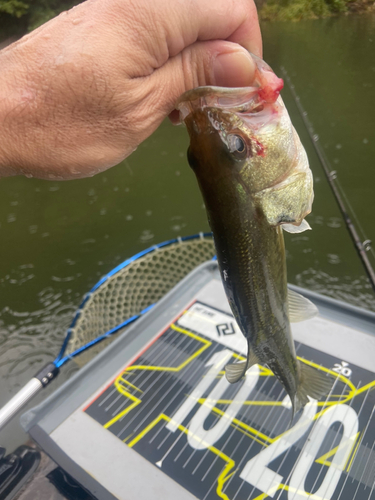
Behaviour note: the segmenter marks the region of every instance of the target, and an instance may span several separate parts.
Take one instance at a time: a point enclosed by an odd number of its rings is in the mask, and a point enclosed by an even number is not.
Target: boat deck
[[[320,312],[318,317],[291,325],[298,357],[304,362],[317,367],[335,377],[333,388],[326,400],[318,402],[312,400],[297,417],[290,428],[291,406],[285,391],[268,368],[257,365],[251,368],[241,383],[230,385],[223,375],[225,365],[232,360],[241,360],[246,352],[246,343],[231,314],[220,279],[216,263],[210,261],[192,272],[151,310],[41,405],[22,416],[21,422],[32,437],[55,461],[97,499],[191,499],[260,500],[270,497],[278,500],[311,498],[329,500],[374,500],[375,454],[375,364],[375,314],[293,287],[316,303]]]

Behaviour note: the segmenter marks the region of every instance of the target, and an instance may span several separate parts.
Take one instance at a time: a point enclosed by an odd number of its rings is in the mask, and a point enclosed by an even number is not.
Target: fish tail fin
[[[318,400],[329,393],[332,387],[334,380],[331,376],[329,376],[324,372],[318,369],[300,361],[298,361],[299,365],[299,381],[296,394],[295,395],[294,400],[292,399],[293,410],[292,421],[295,414],[299,412],[309,401],[309,397]]]
[[[258,363],[258,359],[255,355],[250,349],[249,343],[248,346],[248,351],[247,360],[239,363],[235,363],[226,365],[225,370],[225,375],[229,383],[235,383],[239,381],[245,374],[248,369],[252,366]]]

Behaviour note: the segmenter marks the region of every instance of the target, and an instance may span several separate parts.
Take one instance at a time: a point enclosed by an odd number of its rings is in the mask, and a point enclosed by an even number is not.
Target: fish
[[[247,360],[226,365],[226,378],[231,383],[237,383],[253,364],[267,365],[283,386],[292,402],[292,417],[313,398],[318,400],[329,393],[334,380],[324,372],[297,359],[289,322],[311,318],[318,313],[316,306],[307,299],[288,288],[283,230],[296,233],[311,229],[305,218],[311,212],[313,199],[313,180],[307,156],[280,95],[283,82],[262,59],[252,56],[256,65],[254,82],[250,87],[226,88],[211,86],[199,87],[183,93],[176,105],[180,115],[180,121],[185,123],[190,137],[190,144],[187,155],[189,163],[196,176],[204,201],[214,240],[220,274],[230,307],[242,333],[247,341]]]

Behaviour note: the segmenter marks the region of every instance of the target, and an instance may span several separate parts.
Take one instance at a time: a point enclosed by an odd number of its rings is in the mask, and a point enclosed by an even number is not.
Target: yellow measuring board
[[[224,367],[231,359],[244,360],[241,339],[230,315],[200,302],[195,302],[164,330],[158,334],[142,353],[119,373],[113,382],[84,411],[119,439],[188,490],[197,498],[208,500],[217,498],[258,500],[269,498],[298,500],[311,497],[316,500],[352,499],[358,494],[357,500],[372,498],[373,481],[368,463],[375,463],[374,436],[369,434],[370,424],[375,426],[373,417],[375,380],[372,372],[344,363],[330,355],[296,342],[297,355],[301,361],[325,371],[335,378],[334,386],[327,399],[309,404],[289,429],[291,410],[289,400],[280,384],[267,367],[257,366],[250,369],[242,382],[230,386],[224,376]],[[363,467],[367,464],[368,474],[362,474]]]

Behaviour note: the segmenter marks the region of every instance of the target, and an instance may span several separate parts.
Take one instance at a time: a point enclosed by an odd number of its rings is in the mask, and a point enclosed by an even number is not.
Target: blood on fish
[[[253,142],[255,142],[256,146],[256,150],[257,156],[265,157],[265,148],[263,144],[257,140],[258,139],[253,138]]]
[[[262,71],[264,72],[257,71],[257,77],[262,87],[258,90],[258,94],[261,99],[266,102],[272,103],[276,101],[284,85],[283,79],[277,77],[273,72],[267,71]]]

